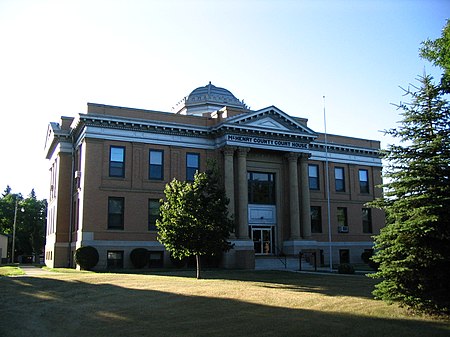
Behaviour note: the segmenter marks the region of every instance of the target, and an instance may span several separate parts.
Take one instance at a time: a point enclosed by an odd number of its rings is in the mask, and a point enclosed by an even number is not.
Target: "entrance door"
[[[254,246],[255,254],[264,255],[272,254],[273,252],[272,241],[272,230],[269,226],[268,228],[252,228],[252,237],[254,244]]]

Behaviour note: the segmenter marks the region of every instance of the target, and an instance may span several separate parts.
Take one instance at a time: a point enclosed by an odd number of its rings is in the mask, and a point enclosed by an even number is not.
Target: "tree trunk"
[[[201,262],[200,255],[196,255],[196,261],[197,271],[196,275],[197,279],[201,279]]]

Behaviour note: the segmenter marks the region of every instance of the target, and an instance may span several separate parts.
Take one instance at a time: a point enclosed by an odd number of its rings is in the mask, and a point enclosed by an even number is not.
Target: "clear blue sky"
[[[450,0],[313,1],[258,1],[254,0],[190,1],[85,0],[81,1],[0,0],[0,146],[2,162],[0,166],[0,192],[9,184],[14,192],[26,195],[35,187],[38,198],[48,198],[48,167],[43,150],[47,126],[50,121],[58,121],[61,115],[71,116],[86,112],[86,103],[91,102],[155,110],[168,111],[180,100],[194,89],[211,81],[214,85],[226,88],[255,110],[274,105],[288,114],[308,118],[310,128],[323,132],[323,98],[325,94],[328,133],[381,140],[384,147],[392,141],[378,131],[395,126],[400,117],[393,104],[403,100],[401,86],[406,87],[425,71],[437,77],[441,72],[417,56],[421,41],[438,38],[450,14]]]

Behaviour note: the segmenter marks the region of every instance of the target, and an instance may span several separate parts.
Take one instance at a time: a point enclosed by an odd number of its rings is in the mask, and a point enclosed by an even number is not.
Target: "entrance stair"
[[[255,261],[255,270],[281,270],[298,271],[300,270],[299,259],[298,257],[287,257],[279,256],[281,257],[273,256],[256,256]],[[301,270],[306,271],[313,271],[315,270],[313,265],[303,259],[301,261]]]

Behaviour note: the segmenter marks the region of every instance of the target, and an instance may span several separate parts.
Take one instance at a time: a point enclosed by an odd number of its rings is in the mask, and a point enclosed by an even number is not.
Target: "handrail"
[[[282,263],[284,266],[286,270],[287,268],[287,258],[286,254],[283,253],[279,248],[275,246],[276,256]],[[282,257],[284,257],[284,262],[282,258]]]
[[[300,250],[299,255],[299,271],[303,270],[302,269],[302,259],[306,258],[307,257],[313,257],[314,261],[314,269],[316,273],[317,271],[317,256],[316,252],[301,252]],[[308,261],[309,264],[312,264],[310,263],[312,262]]]

